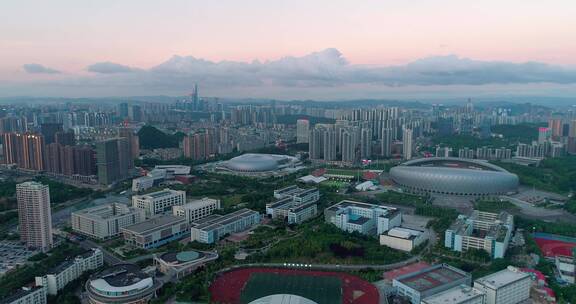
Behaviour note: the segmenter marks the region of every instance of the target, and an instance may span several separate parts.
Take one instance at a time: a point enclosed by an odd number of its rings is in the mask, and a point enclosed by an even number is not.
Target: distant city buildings
[[[18,207],[19,230],[20,238],[28,247],[37,249],[45,252],[52,248],[53,244],[52,223],[49,187],[37,182],[25,182],[16,185],[16,195]]]

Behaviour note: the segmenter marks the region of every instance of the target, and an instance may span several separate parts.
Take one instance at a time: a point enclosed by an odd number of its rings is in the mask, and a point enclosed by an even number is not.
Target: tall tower
[[[386,157],[390,157],[392,153],[392,146],[393,130],[390,128],[383,128],[382,132],[381,145],[381,156]]]
[[[309,120],[305,119],[298,119],[296,123],[297,143],[308,143],[309,141]]]
[[[405,128],[403,132],[403,155],[404,159],[409,160],[412,158],[412,153],[413,137],[413,133],[412,129]]]
[[[96,143],[96,148],[98,180],[100,184],[105,185],[109,185],[121,179],[120,172],[119,148],[117,139],[109,139],[104,141]]]
[[[53,244],[51,215],[49,187],[40,183],[34,182],[25,182],[16,185],[16,193],[18,206],[19,220],[19,229],[21,240],[30,248],[40,249],[44,252],[52,248]]]

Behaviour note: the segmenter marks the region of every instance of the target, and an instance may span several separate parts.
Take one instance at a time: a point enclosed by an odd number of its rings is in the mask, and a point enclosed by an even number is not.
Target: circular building
[[[282,304],[286,303],[293,304],[318,304],[313,301],[303,297],[297,295],[287,294],[275,294],[277,295],[272,295],[260,298],[250,302],[249,304]]]
[[[209,262],[217,259],[219,255],[215,252],[185,251],[181,252],[170,252],[164,253],[158,256],[154,256],[154,263],[158,268],[159,271],[167,275],[175,276],[177,278],[185,276]]]
[[[298,158],[286,155],[248,153],[233,158],[227,161],[222,162],[217,169],[240,175],[262,175],[288,170],[301,164]]]
[[[137,265],[129,264],[119,264],[101,271],[91,276],[87,282],[85,287],[88,295],[89,303],[97,304],[114,303],[139,304],[148,302],[154,295],[161,284],[149,275],[141,271]]]
[[[403,188],[406,192],[418,194],[435,194],[457,196],[470,196],[477,197],[497,195],[503,195],[516,192],[519,184],[519,180],[517,176],[497,166],[484,161],[458,158],[450,158],[433,157],[409,161],[395,167],[390,170],[390,176],[392,180]]]

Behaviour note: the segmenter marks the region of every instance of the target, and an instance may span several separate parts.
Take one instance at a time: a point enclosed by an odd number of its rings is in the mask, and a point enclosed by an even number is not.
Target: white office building
[[[375,236],[380,235],[395,227],[400,226],[402,215],[399,209],[385,206],[346,200],[344,200],[324,210],[325,221],[335,225],[340,229],[349,232],[358,232],[362,234]]]
[[[173,206],[173,215],[181,217],[185,217],[189,223],[196,221],[212,214],[216,210],[221,208],[221,202],[217,199],[213,199],[205,197],[201,199],[191,201],[186,204],[179,206]]]
[[[5,304],[47,304],[47,298],[46,287],[42,286],[36,286],[32,288],[27,287],[23,287],[19,290],[13,294],[1,300],[0,299],[0,303]]]
[[[66,261],[52,269],[48,273],[43,276],[38,276],[34,279],[37,286],[45,286],[49,295],[55,295],[69,283],[77,279],[86,271],[97,269],[103,265],[103,255],[100,249],[95,248],[83,254],[78,256],[73,260]]]
[[[409,252],[418,246],[424,243],[429,237],[429,232],[426,230],[419,230],[401,227],[396,227],[389,230],[385,233],[379,236],[380,244],[394,249]]]
[[[186,219],[181,217],[170,215],[163,215],[147,220],[137,224],[122,228],[121,230],[125,243],[130,244],[143,249],[149,249],[159,247],[172,241],[180,239],[184,237],[188,231],[189,225]]]
[[[521,271],[515,267],[509,266],[506,269],[475,280],[474,284],[474,288],[478,289],[486,294],[486,304],[514,304],[522,302],[526,300],[530,297],[531,279],[530,275]]]
[[[132,197],[132,204],[134,208],[144,209],[147,219],[155,216],[172,212],[172,206],[180,206],[186,203],[186,191],[181,191],[169,189],[165,189],[160,191],[150,193],[142,195],[136,195]]]
[[[248,209],[243,209],[224,215],[219,215],[215,214],[199,220],[192,223],[191,234],[191,241],[196,241],[203,243],[211,244],[216,242],[226,235],[247,230],[256,225],[260,222],[260,214],[256,211]]]
[[[103,240],[119,236],[121,232],[121,228],[136,224],[145,220],[145,210],[132,207],[119,203],[113,203],[111,204],[103,205],[80,210],[72,213],[71,216],[72,229],[76,232],[95,239]]]

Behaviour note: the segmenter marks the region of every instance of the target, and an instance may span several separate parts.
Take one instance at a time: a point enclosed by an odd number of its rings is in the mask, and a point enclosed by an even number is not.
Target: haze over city
[[[477,96],[482,97],[532,96],[569,97],[576,93],[576,41],[574,37],[576,6],[572,1],[553,1],[554,5],[541,1],[490,1],[468,2],[448,0],[436,1],[221,1],[210,3],[191,1],[66,1],[44,2],[28,1],[5,1],[1,4],[0,53],[0,96],[36,96],[69,97],[164,95],[181,96],[189,93],[194,83],[200,83],[206,96],[261,98],[337,100],[360,98],[385,98],[416,99]]]

